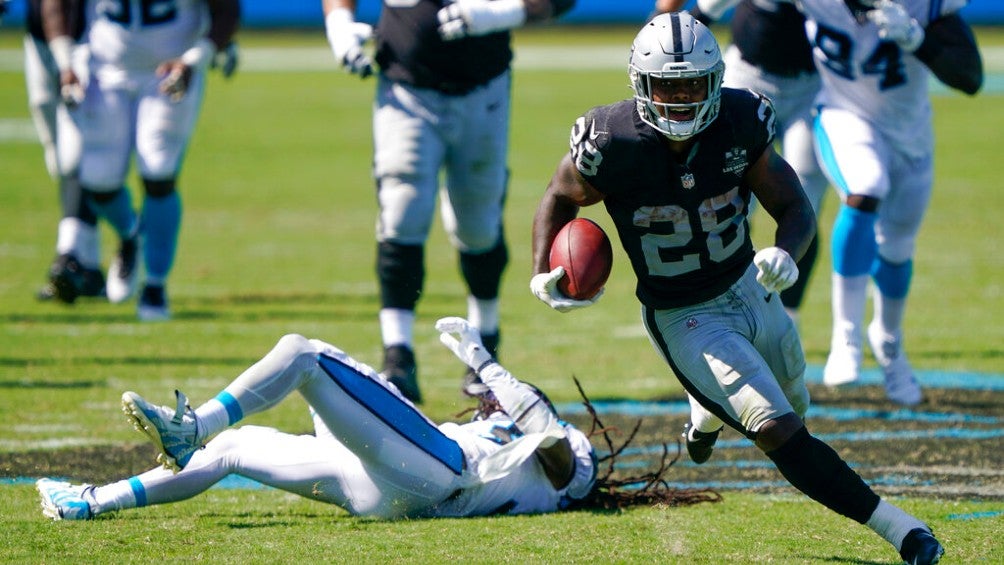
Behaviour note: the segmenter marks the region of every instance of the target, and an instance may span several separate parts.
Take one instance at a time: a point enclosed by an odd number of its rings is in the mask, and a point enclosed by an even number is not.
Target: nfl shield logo
[[[695,180],[693,174],[687,173],[681,176],[681,182],[684,189],[690,189],[694,188],[695,184]]]

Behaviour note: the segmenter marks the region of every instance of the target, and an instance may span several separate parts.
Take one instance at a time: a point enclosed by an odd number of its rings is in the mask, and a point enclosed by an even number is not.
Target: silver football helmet
[[[715,120],[719,113],[724,64],[718,43],[709,29],[686,12],[671,12],[658,15],[646,24],[637,35],[633,43],[629,65],[629,75],[639,114],[642,120],[673,140],[684,140],[702,131]],[[652,79],[700,78],[707,77],[707,97],[703,101],[685,104],[661,103],[652,99]],[[686,112],[692,110],[690,120],[670,119],[673,113]]]

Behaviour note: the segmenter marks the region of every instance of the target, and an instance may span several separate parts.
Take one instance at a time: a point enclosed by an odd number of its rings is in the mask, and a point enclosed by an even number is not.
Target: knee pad
[[[832,236],[832,244],[833,268],[838,274],[849,277],[863,275],[869,273],[877,253],[877,245],[875,237],[875,224],[877,217],[876,212],[865,212],[842,204],[835,221]]]
[[[143,181],[145,193],[148,197],[159,198],[165,197],[175,192],[176,188],[176,183],[174,179],[158,180],[152,180],[144,178]]]
[[[500,236],[495,246],[490,250],[484,253],[474,254],[460,251],[459,260],[462,274],[468,286],[471,293],[475,298],[485,300],[497,298],[499,294],[501,279],[509,258],[507,247],[504,237]]]
[[[414,310],[422,290],[424,282],[424,247],[420,245],[405,245],[381,241],[378,245],[377,262],[377,273],[380,285],[381,303],[382,308],[393,308],[409,310]]]

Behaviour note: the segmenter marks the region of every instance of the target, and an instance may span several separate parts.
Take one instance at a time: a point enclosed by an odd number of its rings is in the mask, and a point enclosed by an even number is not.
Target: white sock
[[[901,330],[906,307],[906,298],[896,299],[882,295],[877,288],[873,294],[874,310],[874,319],[878,321],[884,333],[891,336],[898,336]]]
[[[470,324],[478,329],[482,335],[498,333],[499,323],[499,299],[487,299],[489,300],[478,299],[471,295],[467,296],[467,319]]]
[[[382,308],[379,313],[379,318],[383,343],[385,347],[400,344],[402,344],[410,347],[413,342],[413,328],[415,320],[415,312],[412,310],[388,308]]]
[[[867,522],[866,525],[891,544],[899,551],[903,541],[909,531],[918,528],[928,529],[924,523],[899,508],[880,499],[879,504]]]
[[[217,399],[213,398],[195,409],[196,422],[197,426],[197,436],[201,441],[211,437],[230,426],[228,411],[224,404]]]
[[[863,322],[867,298],[868,274],[848,278],[833,272],[832,279],[832,307],[834,335],[839,328],[853,328],[853,331],[859,333]]]
[[[107,512],[136,507],[137,504],[134,492],[129,480],[122,480],[117,482],[95,488],[90,491],[92,498],[89,502],[91,505],[92,514],[96,515]]]

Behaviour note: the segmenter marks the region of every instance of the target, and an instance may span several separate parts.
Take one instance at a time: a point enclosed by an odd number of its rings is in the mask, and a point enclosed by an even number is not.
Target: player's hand
[[[526,21],[526,10],[522,0],[455,0],[439,10],[437,16],[439,24],[438,31],[443,41],[451,41],[471,36],[479,36],[520,26]]]
[[[60,73],[60,96],[63,103],[71,109],[76,107],[82,103],[85,95],[85,90],[78,77],[72,69],[68,69]]]
[[[492,357],[485,348],[482,342],[479,330],[471,325],[467,320],[459,317],[446,317],[438,320],[435,325],[436,329],[441,332],[440,341],[456,355],[459,359],[470,367],[477,370],[490,361]],[[459,336],[459,341],[453,334]]]
[[[587,307],[596,303],[602,296],[604,289],[600,290],[595,296],[587,300],[576,300],[563,295],[558,288],[558,282],[565,274],[564,267],[558,266],[552,271],[535,275],[531,278],[530,289],[536,297],[554,309],[562,313],[577,309]]]
[[[372,26],[364,23],[354,22],[352,13],[345,9],[334,9],[328,15],[325,21],[327,37],[336,60],[340,67],[352,74],[365,78],[373,74],[373,66],[371,58],[363,49],[365,43],[371,38],[373,33]]]
[[[756,253],[753,261],[758,269],[757,280],[768,292],[781,292],[794,284],[798,277],[798,268],[792,257],[785,251],[777,247],[768,247]]]
[[[179,59],[173,59],[159,65],[156,71],[157,76],[161,77],[160,86],[159,85],[160,92],[169,97],[171,101],[177,103],[185,96],[191,83],[192,73],[192,68],[184,63]]]
[[[231,41],[224,49],[216,53],[212,59],[210,65],[211,69],[219,69],[223,77],[228,79],[234,74],[239,64],[239,49],[236,41]]]
[[[911,17],[904,7],[892,0],[880,0],[875,3],[875,8],[866,13],[868,19],[876,24],[879,29],[879,37],[897,43],[901,49],[912,53],[920,46],[924,39],[925,33],[923,29],[915,19]]]

